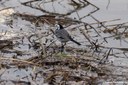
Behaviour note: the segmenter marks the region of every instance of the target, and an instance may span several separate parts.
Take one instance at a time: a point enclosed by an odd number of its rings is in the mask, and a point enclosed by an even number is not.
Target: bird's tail
[[[70,40],[78,45],[82,45],[80,43],[71,38],[70,39]]]

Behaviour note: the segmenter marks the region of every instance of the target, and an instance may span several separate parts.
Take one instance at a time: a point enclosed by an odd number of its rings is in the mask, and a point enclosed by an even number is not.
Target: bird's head
[[[56,24],[55,26],[57,30],[64,29],[62,25],[60,24]]]

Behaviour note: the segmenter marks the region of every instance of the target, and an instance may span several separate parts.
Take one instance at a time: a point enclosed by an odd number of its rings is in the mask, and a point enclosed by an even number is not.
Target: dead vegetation
[[[13,30],[13,20],[17,20],[19,18],[28,22],[29,22],[36,27],[28,26],[30,33],[26,33],[25,35],[26,28],[20,28],[19,31],[24,32],[17,36],[10,39],[4,40],[0,40],[0,48],[1,54],[0,61],[0,66],[1,70],[5,70],[0,74],[2,78],[2,74],[3,76],[7,69],[16,69],[14,73],[22,69],[24,69],[27,71],[31,70],[29,69],[30,67],[33,74],[31,72],[30,74],[25,76],[18,80],[0,80],[1,85],[7,83],[7,82],[11,82],[18,85],[42,85],[43,83],[47,83],[50,85],[96,85],[101,84],[106,81],[118,80],[118,77],[122,78],[122,80],[124,80],[128,78],[128,77],[127,73],[120,74],[116,73],[113,73],[113,70],[118,69],[123,69],[127,70],[128,68],[128,67],[119,66],[115,65],[111,62],[109,60],[110,57],[113,56],[117,58],[122,56],[118,56],[118,54],[122,53],[125,58],[128,58],[127,55],[128,48],[109,47],[105,46],[104,45],[104,44],[109,42],[108,39],[113,38],[117,40],[128,42],[126,40],[128,34],[127,27],[127,23],[123,23],[117,24],[107,25],[108,22],[113,22],[119,20],[119,19],[112,20],[108,21],[103,21],[101,22],[91,15],[99,10],[99,8],[86,0],[80,1],[82,0],[74,1],[76,0],[72,0],[67,4],[73,7],[74,9],[66,13],[52,12],[45,9],[41,6],[47,3],[51,3],[52,4],[56,2],[63,7],[62,0],[47,0],[49,1],[31,0],[33,1],[21,2],[22,6],[27,6],[33,9],[43,11],[41,12],[46,14],[42,15],[39,15],[39,16],[17,12],[12,15],[13,19],[6,25],[9,25]],[[56,41],[53,34],[54,30],[53,28],[56,21],[60,22],[67,29],[69,26],[71,32],[78,30],[80,36],[75,36],[81,38],[83,46],[84,47],[80,48],[70,46],[66,46],[65,48],[66,54],[61,54],[59,50],[60,46],[56,44]],[[80,17],[77,11],[81,10],[82,8],[86,8],[87,6],[91,6],[95,8],[96,9],[90,12],[87,15]],[[97,22],[95,23],[88,23],[81,20],[87,17],[91,17]],[[79,18],[79,20],[68,17],[70,15],[75,12]],[[29,49],[27,51],[23,49],[19,46],[25,46]],[[105,37],[100,34],[103,33],[111,35],[106,37]],[[121,52],[119,53],[115,53],[114,50],[118,50]],[[21,57],[28,56],[29,56],[29,58],[25,59]],[[95,36],[91,34],[92,31],[95,32]],[[6,54],[11,54],[11,56],[6,56]],[[53,9],[56,10],[54,6],[53,4]],[[25,81],[21,80],[23,79],[27,79]],[[37,79],[40,78],[40,81]],[[44,28],[42,27],[40,26],[44,26]],[[57,18],[55,17],[60,16]],[[30,31],[33,30],[35,31]],[[42,41],[43,38],[43,43]]]

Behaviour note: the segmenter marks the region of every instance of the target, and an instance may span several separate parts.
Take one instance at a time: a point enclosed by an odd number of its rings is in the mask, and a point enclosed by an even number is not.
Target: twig
[[[101,21],[94,23],[90,23],[90,25],[93,25],[101,23],[106,23],[115,21],[122,20],[120,19],[114,19],[106,21]]]
[[[108,9],[110,2],[110,0],[108,0],[108,3],[106,9]]]
[[[93,19],[97,21],[98,23],[99,24],[103,27],[107,29],[109,29],[102,24],[104,23],[102,23],[94,17],[91,15],[90,15]]]
[[[87,36],[85,32],[81,29],[79,29],[80,31],[89,42],[92,46],[93,44],[89,38]]]
[[[0,58],[0,60],[8,60],[20,62],[26,63],[34,65],[39,66],[38,64],[28,61],[19,59],[9,58],[2,58],[4,57]]]

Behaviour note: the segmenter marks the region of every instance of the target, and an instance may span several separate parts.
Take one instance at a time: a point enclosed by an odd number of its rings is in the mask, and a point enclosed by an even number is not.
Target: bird
[[[66,44],[66,42],[71,41],[77,44],[78,45],[82,45],[71,37],[71,36],[64,28],[61,24],[56,24],[55,27],[56,25],[55,35],[60,42]]]

